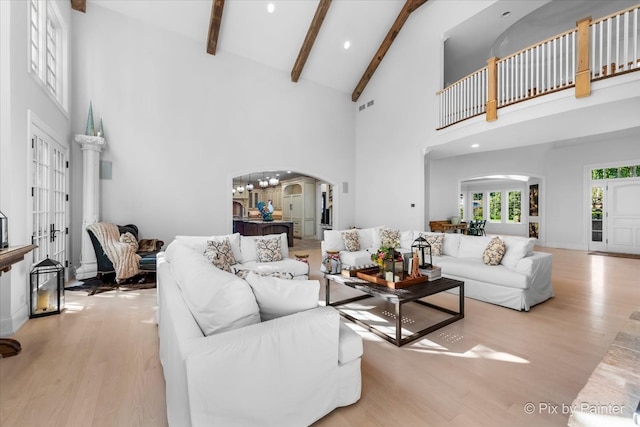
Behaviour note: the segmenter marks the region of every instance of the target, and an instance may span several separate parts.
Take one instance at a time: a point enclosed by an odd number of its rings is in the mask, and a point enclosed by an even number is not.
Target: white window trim
[[[28,11],[28,46],[27,65],[28,73],[66,117],[69,118],[68,106],[69,94],[69,80],[68,59],[69,55],[68,40],[69,27],[67,22],[64,20],[56,2],[52,0],[33,0],[38,3],[39,17],[38,22],[39,44],[38,42],[39,68],[38,73],[34,72],[31,66],[32,59],[31,38],[31,1],[29,1]],[[57,96],[50,91],[46,84],[46,34],[47,16],[50,12],[54,15],[52,18],[58,25],[56,63],[56,72]]]
[[[503,196],[505,201],[505,215],[503,216],[504,220],[503,222],[507,224],[522,224],[523,214],[523,204],[524,190],[517,188],[506,189]],[[509,220],[509,192],[520,192],[520,221],[513,221]]]

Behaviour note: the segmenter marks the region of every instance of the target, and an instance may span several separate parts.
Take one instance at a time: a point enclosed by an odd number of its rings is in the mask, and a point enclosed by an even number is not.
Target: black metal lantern
[[[418,257],[419,267],[420,268],[424,269],[432,267],[433,264],[432,259],[432,255],[431,246],[425,238],[420,235],[417,239],[415,239],[411,247],[412,253],[417,253]],[[426,261],[428,256],[428,262]]]
[[[400,253],[394,249],[390,249],[387,256],[384,260],[384,275],[383,279],[389,282],[396,282],[404,280],[404,262]]]
[[[60,313],[64,307],[64,267],[59,263],[48,258],[34,266],[30,273],[30,318],[39,317]]]

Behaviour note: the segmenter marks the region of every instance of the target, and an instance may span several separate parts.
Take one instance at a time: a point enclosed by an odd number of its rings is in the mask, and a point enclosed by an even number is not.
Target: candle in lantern
[[[49,290],[44,289],[46,290],[39,290],[37,296],[37,306],[36,308],[43,311],[48,309],[49,305],[50,294]]]

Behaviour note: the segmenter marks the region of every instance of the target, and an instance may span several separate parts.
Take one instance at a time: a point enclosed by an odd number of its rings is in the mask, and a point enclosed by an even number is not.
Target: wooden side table
[[[15,246],[0,250],[0,275],[11,270],[13,264],[22,261],[25,255],[37,247],[37,245],[33,245]],[[10,357],[19,354],[22,348],[20,342],[14,339],[6,338],[0,338],[0,358]]]
[[[296,258],[296,260],[303,262],[308,263],[308,260],[309,254],[294,254]]]

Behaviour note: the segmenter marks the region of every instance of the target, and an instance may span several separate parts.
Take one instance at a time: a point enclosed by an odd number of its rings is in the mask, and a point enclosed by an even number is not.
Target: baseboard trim
[[[9,337],[13,335],[25,324],[28,319],[28,310],[26,305],[23,305],[20,310],[19,310],[10,317],[7,317],[0,319],[0,337],[5,338]]]

